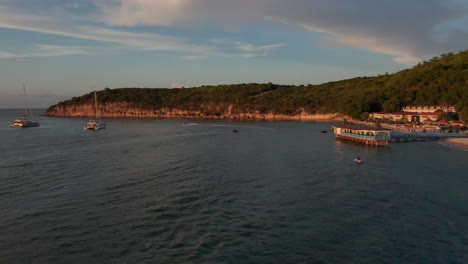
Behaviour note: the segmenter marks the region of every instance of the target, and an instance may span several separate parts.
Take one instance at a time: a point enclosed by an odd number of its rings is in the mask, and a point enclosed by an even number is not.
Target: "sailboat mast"
[[[25,109],[25,114],[26,116],[30,115],[28,116],[33,116],[32,110],[29,102],[28,97],[26,93],[26,89],[24,81],[23,84],[23,91],[24,95]]]
[[[24,100],[24,104],[25,116],[26,116],[28,115],[27,110],[27,104],[26,93],[25,84],[23,81],[23,88]]]
[[[94,93],[95,105],[95,113],[96,119],[99,118],[98,113],[97,97],[97,93],[95,89]]]

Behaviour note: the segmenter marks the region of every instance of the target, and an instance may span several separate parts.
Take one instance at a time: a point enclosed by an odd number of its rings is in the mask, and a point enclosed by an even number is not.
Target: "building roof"
[[[412,116],[417,115],[438,115],[438,113],[434,112],[428,112],[424,113],[418,112],[397,112],[399,113],[395,113],[393,114],[404,115],[414,115]]]
[[[393,113],[379,112],[374,112],[370,114],[379,114],[396,115],[405,115],[409,116],[414,115],[433,115],[435,116],[439,114],[435,112],[428,112],[424,113],[416,112],[397,112]]]
[[[441,107],[448,108],[453,107],[455,106],[449,105],[444,106],[442,105],[406,105],[408,106],[403,106],[403,108],[408,107]]]
[[[432,122],[434,121],[428,118],[423,121],[424,122]]]
[[[439,114],[435,112],[430,112],[428,113],[413,113],[413,115],[427,115],[436,116]]]
[[[437,123],[449,123],[447,120],[443,119],[436,122]]]

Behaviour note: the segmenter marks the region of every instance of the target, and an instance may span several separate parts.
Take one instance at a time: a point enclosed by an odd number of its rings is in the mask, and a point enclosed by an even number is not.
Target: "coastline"
[[[464,149],[468,149],[468,138],[449,138],[451,139],[447,139],[443,140],[443,142],[448,144],[460,147]]]
[[[300,122],[308,122],[333,123],[338,123],[344,120],[341,118],[331,118],[311,117],[285,116],[266,117],[244,116],[219,117],[217,116],[172,116],[168,115],[152,116],[109,116],[105,115],[100,117],[104,119],[143,119],[178,120],[214,120],[237,121],[246,121],[259,122],[263,121],[268,122],[279,122],[283,121]],[[56,115],[44,114],[43,116],[54,118],[94,118],[94,115],[81,115],[77,116],[63,115]]]
[[[445,138],[440,141],[440,142],[468,150],[468,138]],[[419,133],[423,132],[424,128],[418,128],[413,131],[415,132],[408,132],[406,131],[404,127],[397,127],[396,125],[386,124],[384,123],[380,125],[385,128],[390,129],[395,133]],[[351,122],[360,124],[371,125],[375,125],[375,123],[373,123],[365,121],[355,120],[351,120]],[[439,133],[441,132],[435,131],[437,132],[431,131],[435,133]]]
[[[276,114],[271,112],[261,113],[257,111],[253,112],[243,112],[233,111],[233,106],[229,105],[222,109],[212,108],[208,108],[200,110],[189,110],[170,108],[144,109],[125,103],[114,103],[112,104],[103,104],[99,112],[100,117],[105,118],[136,118],[159,119],[205,119],[238,120],[267,121],[301,121],[330,122],[330,123],[342,121],[346,116],[339,113],[314,114],[308,113],[302,108],[297,113],[291,114]],[[51,117],[91,117],[95,116],[95,111],[92,104],[87,104],[64,106],[57,106],[47,111],[45,115]]]

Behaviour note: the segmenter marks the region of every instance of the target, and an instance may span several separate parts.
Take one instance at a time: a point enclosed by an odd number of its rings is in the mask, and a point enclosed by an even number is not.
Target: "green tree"
[[[466,124],[468,124],[468,107],[465,107],[460,113],[460,117],[462,121]]]
[[[447,119],[447,113],[442,110],[441,111],[440,109],[435,111],[437,114],[437,118],[438,120]]]
[[[363,112],[360,117],[361,120],[368,120],[369,118],[369,113],[367,112]]]

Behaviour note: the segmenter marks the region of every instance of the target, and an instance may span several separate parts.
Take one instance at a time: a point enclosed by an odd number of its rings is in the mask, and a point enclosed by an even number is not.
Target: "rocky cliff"
[[[171,108],[147,109],[140,108],[128,103],[106,103],[100,106],[99,112],[101,117],[108,118],[184,118],[227,119],[242,119],[265,120],[287,120],[310,121],[324,121],[337,120],[344,117],[340,114],[312,114],[306,113],[303,109],[297,114],[289,115],[257,112],[249,113],[234,113],[231,105],[220,107],[216,114],[209,114],[213,111],[187,110],[183,110]],[[47,111],[46,116],[61,117],[91,117],[95,116],[94,103],[83,103],[85,104],[63,105],[57,105]]]

